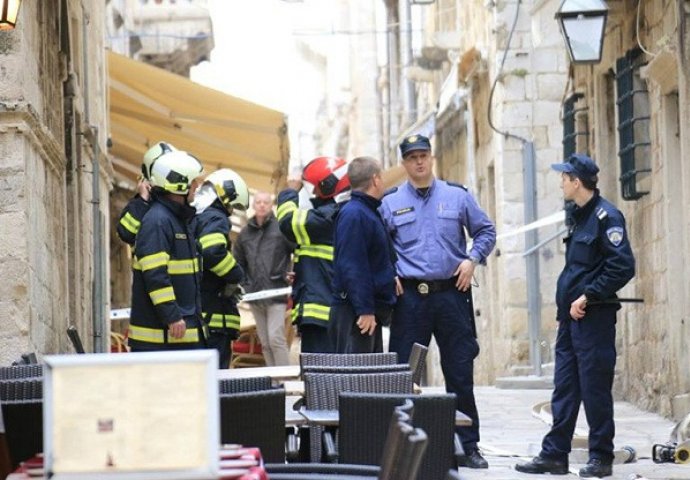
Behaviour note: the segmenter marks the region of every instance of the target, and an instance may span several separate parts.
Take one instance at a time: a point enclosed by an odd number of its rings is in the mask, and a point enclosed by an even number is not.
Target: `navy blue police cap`
[[[400,144],[400,151],[403,158],[411,151],[420,150],[430,151],[431,147],[429,139],[425,136],[417,134],[416,135],[412,135],[405,138],[403,140]]]
[[[596,177],[599,171],[599,169],[593,159],[586,155],[580,154],[573,154],[563,163],[552,164],[551,167],[554,170],[574,175],[581,179],[596,181]]]

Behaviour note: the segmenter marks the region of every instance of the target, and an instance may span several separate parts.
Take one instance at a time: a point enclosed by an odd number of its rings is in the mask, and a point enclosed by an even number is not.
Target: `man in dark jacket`
[[[348,165],[348,174],[352,189],[351,199],[343,205],[336,219],[334,241],[334,253],[333,302],[330,313],[330,330],[337,353],[374,353],[383,351],[381,326],[388,324],[392,307],[395,302],[395,258],[387,231],[377,210],[384,192],[380,163],[372,157],[357,157]]]
[[[247,293],[287,287],[287,276],[290,266],[293,246],[282,234],[272,210],[273,202],[271,195],[266,192],[259,192],[254,195],[252,204],[255,214],[240,232],[233,248],[233,254],[245,273],[244,287]],[[267,366],[289,365],[288,347],[285,332],[285,319],[287,304],[287,295],[277,297],[253,301],[249,305],[255,320],[257,332],[262,346],[263,355]]]
[[[615,339],[616,311],[621,308],[615,293],[628,283],[635,273],[635,262],[626,231],[625,220],[621,212],[599,195],[597,185],[599,169],[592,159],[584,155],[574,154],[564,163],[551,165],[553,169],[561,173],[561,185],[565,200],[574,204],[567,212],[569,231],[566,239],[566,264],[558,279],[556,297],[558,328],[555,356],[554,389],[551,402],[553,417],[553,427],[543,439],[541,453],[530,462],[516,465],[515,470],[526,473],[568,474],[568,458],[580,406],[583,402],[589,428],[589,462],[579,471],[580,478],[612,476],[614,426],[612,388],[616,358]]]

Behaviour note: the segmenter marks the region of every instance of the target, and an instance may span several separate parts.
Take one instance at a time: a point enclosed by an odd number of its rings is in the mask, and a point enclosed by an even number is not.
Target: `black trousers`
[[[218,351],[219,359],[219,369],[225,369],[229,368],[231,356],[231,342],[238,336],[220,331],[214,330],[209,332],[207,342],[208,348],[216,349]]]
[[[413,289],[407,288],[398,299],[391,325],[390,351],[397,352],[399,362],[408,362],[412,345],[418,343],[428,346],[433,334],[439,348],[441,364],[447,391],[457,395],[457,409],[472,418],[472,425],[468,427],[456,427],[465,452],[475,449],[479,439],[479,418],[473,390],[473,362],[479,352],[479,345],[476,339],[471,291],[461,293],[454,288],[424,295]]]
[[[381,318],[384,314],[380,313],[376,315],[377,326],[373,335],[362,334],[356,323],[358,317],[355,313],[351,304],[348,302],[331,305],[329,320],[329,334],[336,353],[378,353],[383,352],[382,331],[382,321],[387,323],[387,319]]]
[[[326,327],[310,324],[299,324],[299,331],[301,339],[301,351],[305,353],[334,353],[334,349]]]
[[[612,306],[590,306],[582,319],[578,321],[565,319],[560,321],[557,335],[554,380],[555,387],[552,396],[553,426],[542,442],[541,457],[565,460],[571,450],[571,444],[580,406],[583,402],[589,430],[589,459],[597,458],[607,463],[613,460],[613,440],[615,432],[613,409],[612,387],[616,360],[615,340],[616,308]]]

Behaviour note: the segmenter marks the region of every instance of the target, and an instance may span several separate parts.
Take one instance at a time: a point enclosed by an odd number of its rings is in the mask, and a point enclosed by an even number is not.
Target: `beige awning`
[[[165,141],[198,157],[204,164],[206,173],[225,167],[233,169],[243,177],[251,189],[276,192],[286,177],[289,153],[286,121],[283,113],[242,100],[193,82],[186,78],[109,51],[110,136],[112,141],[113,166],[120,177],[135,181],[139,172],[144,152],[155,142]]]

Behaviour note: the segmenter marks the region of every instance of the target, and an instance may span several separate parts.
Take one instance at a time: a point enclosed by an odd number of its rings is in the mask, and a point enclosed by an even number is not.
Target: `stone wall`
[[[89,15],[88,40],[82,39],[82,10],[80,1],[67,1],[67,11],[63,11],[58,0],[40,2],[24,2],[16,30],[0,33],[0,189],[0,267],[8,280],[0,285],[0,364],[8,364],[25,352],[50,353],[71,351],[65,331],[70,322],[77,326],[87,347],[91,346],[91,266],[93,262],[91,208],[92,151],[84,123],[84,98],[88,98],[90,124],[98,127],[101,152],[105,148],[106,116],[102,2],[90,1],[83,5]],[[101,154],[102,174],[99,182],[103,203],[107,206],[108,165]],[[84,69],[89,71],[88,96],[84,89]],[[86,67],[81,52],[85,45],[88,50]],[[69,94],[70,102],[63,94],[66,90]]]
[[[575,69],[575,87],[586,93],[593,121],[589,147],[602,168],[601,182],[602,194],[617,204],[627,219],[630,238],[637,261],[637,276],[624,291],[624,295],[645,298],[642,306],[625,306],[619,315],[618,342],[618,372],[615,389],[619,395],[645,408],[679,418],[690,412],[690,373],[687,367],[690,363],[690,336],[687,313],[690,302],[689,278],[690,264],[689,221],[684,206],[689,204],[690,168],[684,160],[690,152],[690,137],[687,133],[690,115],[687,64],[682,65],[679,45],[681,28],[678,22],[688,22],[687,18],[675,11],[677,2],[645,2],[640,11],[640,43],[649,53],[643,54],[648,66],[641,71],[649,91],[651,156],[651,174],[647,184],[650,193],[635,201],[622,200],[619,181],[620,169],[617,153],[615,98],[615,81],[608,71],[626,51],[640,46],[636,40],[637,3],[630,0],[611,6],[603,61],[593,69]]]
[[[566,82],[567,60],[553,15],[558,2],[521,2],[515,30],[512,35],[505,63],[501,70],[501,63],[515,17],[517,1],[500,1],[491,6],[482,0],[458,2],[456,26],[462,37],[459,54],[476,50],[479,60],[460,86],[469,89],[466,120],[472,124],[466,127],[472,138],[455,142],[460,148],[452,147],[439,153],[443,161],[438,170],[442,177],[469,185],[483,207],[495,221],[500,234],[524,225],[522,142],[514,136],[534,142],[537,159],[538,218],[562,209],[558,176],[550,172],[550,164],[562,160],[562,129],[559,117]],[[482,352],[477,362],[476,381],[491,382],[497,377],[509,373],[516,366],[529,366],[529,345],[524,235],[518,235],[499,240],[486,268],[477,269],[477,277],[480,287],[475,290],[476,317]],[[555,241],[540,249],[542,352],[544,361],[549,361],[555,326],[553,300],[557,275],[562,265],[562,249]],[[556,225],[540,230],[539,239],[557,232]],[[490,105],[490,89],[497,76],[498,80]],[[450,8],[450,0],[439,3],[439,9]],[[471,145],[470,151],[465,151],[468,141]],[[490,122],[500,133],[493,131]]]

